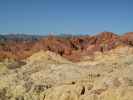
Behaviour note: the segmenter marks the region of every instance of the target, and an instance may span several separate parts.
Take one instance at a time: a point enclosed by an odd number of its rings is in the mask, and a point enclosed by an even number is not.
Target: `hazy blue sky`
[[[35,33],[40,33],[44,34],[49,32],[64,33],[83,33],[87,34],[100,32],[103,31],[110,31],[118,33],[124,33],[129,31],[133,31],[133,0],[0,0],[0,32],[14,32]]]

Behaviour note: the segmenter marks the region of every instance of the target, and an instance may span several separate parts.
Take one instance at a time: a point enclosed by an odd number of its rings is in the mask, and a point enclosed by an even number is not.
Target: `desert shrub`
[[[14,99],[17,100],[24,100],[24,97],[22,96],[18,96]]]
[[[34,88],[34,92],[39,93],[40,93],[51,87],[50,85],[36,85]]]
[[[8,69],[14,69],[19,68],[27,63],[23,61],[16,61],[11,59],[10,61],[9,59],[5,61],[5,63]]]
[[[100,44],[101,53],[102,52],[103,52],[107,50],[108,48],[108,44],[104,43]]]
[[[8,100],[8,97],[6,95],[7,91],[6,88],[2,88],[4,89],[0,89],[0,100]]]

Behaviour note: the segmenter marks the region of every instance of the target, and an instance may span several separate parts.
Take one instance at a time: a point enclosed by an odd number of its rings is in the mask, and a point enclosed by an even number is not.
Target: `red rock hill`
[[[115,48],[121,45],[126,45],[133,46],[133,32],[130,32],[125,34],[121,36],[119,36],[111,32],[102,32],[97,35],[93,36],[89,36],[87,35],[83,36],[67,37],[67,38],[55,36],[50,36],[42,38],[38,40],[33,40],[27,41],[23,40],[19,41],[13,40],[8,40],[5,42],[0,42],[0,59],[10,58],[18,60],[24,59],[32,55],[32,54],[41,50],[48,50],[59,54],[72,61],[79,61],[81,57],[81,56],[93,54],[96,51],[100,51],[102,52],[110,50]]]

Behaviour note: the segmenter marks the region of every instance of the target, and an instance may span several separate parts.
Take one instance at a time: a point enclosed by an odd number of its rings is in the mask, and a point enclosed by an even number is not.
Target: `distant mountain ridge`
[[[5,34],[0,34],[0,41],[1,39],[7,41],[8,40],[12,40],[25,41],[27,40],[32,41],[33,40],[37,40],[43,37],[43,36],[38,35],[34,35],[22,34],[7,34],[3,35]]]
[[[46,50],[51,51],[61,55],[62,56],[72,61],[79,61],[83,55],[91,55],[95,52],[98,51],[103,52],[111,50],[120,46],[133,46],[133,32],[130,32],[123,35],[118,35],[111,32],[102,32],[98,34],[93,36],[85,35],[69,35],[65,34],[59,35],[51,35],[53,34],[46,36],[32,35],[16,34],[0,35],[0,59],[10,58],[18,60],[24,59],[32,55],[32,54],[41,50],[48,51]]]

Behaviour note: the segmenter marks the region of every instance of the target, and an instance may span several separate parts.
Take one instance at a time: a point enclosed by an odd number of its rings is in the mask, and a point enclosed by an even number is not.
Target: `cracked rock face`
[[[84,56],[81,61],[76,63],[69,61],[61,56],[52,52],[48,51],[47,52],[43,51],[34,54],[25,60],[21,62],[12,61],[8,60],[0,63],[0,100],[133,100],[133,94],[132,96],[133,90],[133,47],[123,47],[123,46],[113,50],[102,53],[97,51],[93,57]],[[13,67],[13,65],[16,66],[18,67]]]

